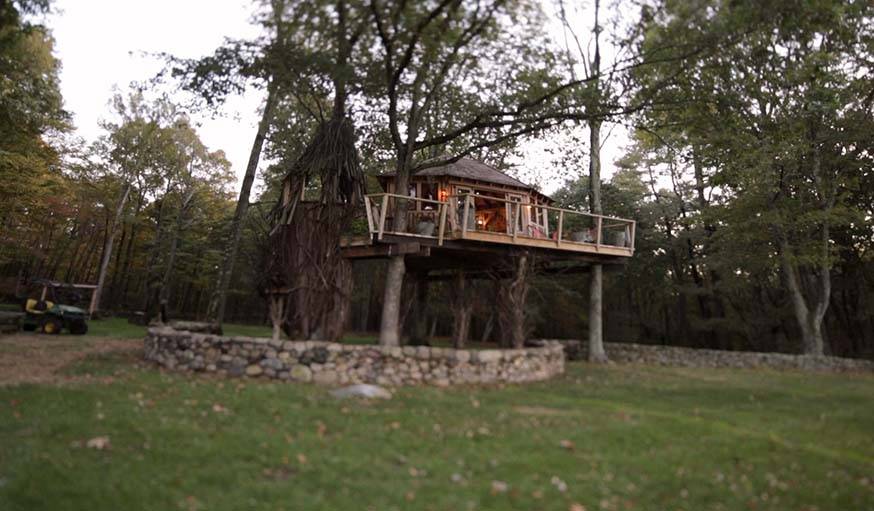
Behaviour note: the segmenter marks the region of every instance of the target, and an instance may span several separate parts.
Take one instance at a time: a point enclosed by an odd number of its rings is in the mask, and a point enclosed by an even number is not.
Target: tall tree
[[[387,120],[396,190],[406,190],[410,175],[419,169],[444,164],[482,149],[504,143],[524,135],[546,129],[578,114],[563,101],[562,92],[581,82],[564,83],[553,71],[560,59],[551,49],[543,29],[545,20],[538,4],[522,0],[467,3],[448,0],[416,3],[400,2],[389,4],[373,0],[369,4],[380,52],[375,54],[371,66],[370,97],[384,99],[375,101]],[[397,345],[400,341],[400,304],[405,272],[403,255],[389,258],[383,304],[380,344]],[[428,159],[437,153],[445,156]]]
[[[19,0],[0,3],[0,113],[0,181],[4,182],[0,195],[0,261],[22,257],[22,252],[33,258],[35,254],[26,246],[18,246],[9,234],[20,230],[31,232],[41,229],[35,218],[42,218],[45,207],[57,191],[61,180],[59,150],[56,135],[69,129],[69,114],[64,111],[59,86],[60,63],[53,55],[53,41],[46,27],[33,21],[35,16],[49,11],[48,0]]]
[[[695,172],[695,187],[701,190],[705,167],[711,167],[711,182],[731,197],[720,219],[720,240],[747,243],[745,251],[757,253],[758,265],[769,266],[771,271],[779,270],[802,342],[799,348],[807,354],[822,354],[826,345],[823,326],[831,298],[834,257],[832,230],[846,223],[848,204],[841,200],[857,186],[856,172],[867,164],[868,135],[856,129],[859,119],[871,114],[871,82],[862,78],[870,67],[872,31],[870,2],[779,2],[773,3],[739,2],[702,12],[666,4],[668,15],[650,17],[647,37],[651,42],[682,41],[691,33],[744,34],[717,54],[701,56],[688,69],[683,88],[666,88],[662,93],[682,99],[688,107],[652,113],[649,126],[661,132],[680,133],[689,146]],[[676,72],[670,64],[653,69],[653,75]],[[722,275],[739,272],[737,266],[729,266]],[[683,25],[672,22],[676,17],[686,21]]]

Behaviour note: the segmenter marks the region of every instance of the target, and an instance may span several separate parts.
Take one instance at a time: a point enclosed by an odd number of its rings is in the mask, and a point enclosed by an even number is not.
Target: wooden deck
[[[471,195],[451,197],[444,201],[426,200],[384,193],[367,196],[365,203],[369,234],[344,237],[340,244],[345,256],[351,258],[365,258],[386,257],[397,255],[428,256],[435,250],[442,254],[472,252],[511,253],[523,250],[532,250],[553,259],[572,259],[594,263],[619,263],[633,255],[635,222],[631,220],[591,214],[548,206],[526,206],[534,209],[533,214],[545,221],[531,228],[507,228],[508,232],[494,232],[479,228],[475,218],[474,200]],[[521,225],[519,219],[524,205],[508,205],[507,213],[517,215],[510,225]],[[403,216],[404,222],[395,222],[393,216]],[[533,216],[530,209],[526,216]]]

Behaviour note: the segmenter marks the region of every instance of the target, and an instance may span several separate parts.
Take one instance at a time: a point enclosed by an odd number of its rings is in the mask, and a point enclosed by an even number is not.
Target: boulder
[[[312,372],[310,368],[304,365],[298,364],[291,367],[289,373],[291,379],[296,381],[309,382],[312,380]]]
[[[185,321],[178,321],[174,320],[169,322],[168,325],[172,328],[179,331],[188,331],[194,333],[201,333],[221,335],[222,333],[221,327],[216,323]]]
[[[391,392],[384,388],[379,386],[367,384],[358,384],[336,389],[330,392],[331,395],[337,398],[356,398],[379,399],[390,399],[392,396]]]

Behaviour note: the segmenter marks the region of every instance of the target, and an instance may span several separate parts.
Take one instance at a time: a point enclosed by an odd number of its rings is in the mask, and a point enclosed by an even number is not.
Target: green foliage
[[[0,265],[24,253],[34,253],[29,248],[20,246],[10,234],[14,232],[32,233],[38,221],[51,213],[54,197],[63,190],[64,179],[58,171],[59,147],[49,137],[68,129],[69,115],[63,110],[58,75],[60,64],[52,54],[53,42],[46,28],[30,21],[30,15],[48,10],[48,1],[24,1],[0,3],[0,181],[3,185],[0,189]]]

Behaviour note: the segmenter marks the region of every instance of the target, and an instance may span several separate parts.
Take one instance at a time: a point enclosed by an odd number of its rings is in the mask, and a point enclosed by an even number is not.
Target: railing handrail
[[[449,202],[436,200],[402,195],[398,194],[389,193],[384,193],[367,194],[366,197],[370,198],[377,197],[392,197],[409,200],[425,202],[441,205],[447,205]]]
[[[619,221],[625,223],[631,223],[635,220],[618,217],[552,206],[541,204],[524,203],[503,198],[487,196],[482,196],[472,193],[465,193],[463,194],[454,194],[447,197],[449,199],[469,196],[476,197],[480,197],[495,201],[545,209],[558,212],[562,211],[564,212],[609,220]],[[366,194],[366,197],[393,197],[401,199],[424,202],[441,205],[448,205],[449,201],[442,201],[409,196],[398,194],[385,192],[381,193]]]
[[[484,196],[474,194],[466,193],[464,194],[455,194],[448,196],[448,198],[468,196],[479,197],[489,200],[492,200],[506,203],[519,204],[519,205],[545,209],[558,212],[566,212],[571,213],[609,220],[614,220],[626,223],[636,222],[635,220],[612,216],[587,212],[541,204],[524,203],[496,197]]]

